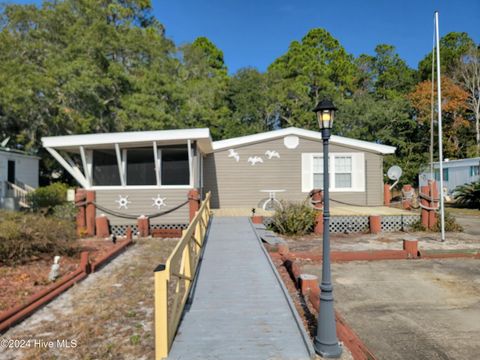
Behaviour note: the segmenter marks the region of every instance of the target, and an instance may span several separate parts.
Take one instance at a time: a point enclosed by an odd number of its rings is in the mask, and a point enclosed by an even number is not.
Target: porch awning
[[[123,132],[113,133],[90,134],[47,137],[42,137],[42,145],[46,148],[50,148],[78,153],[80,146],[96,149],[107,148],[111,148],[117,144],[122,145],[122,147],[136,147],[144,145],[149,145],[154,141],[163,145],[178,144],[189,140],[196,141],[199,149],[204,153],[208,153],[212,152],[212,140],[208,128],[200,128],[196,129],[180,129],[170,130],[148,131]]]

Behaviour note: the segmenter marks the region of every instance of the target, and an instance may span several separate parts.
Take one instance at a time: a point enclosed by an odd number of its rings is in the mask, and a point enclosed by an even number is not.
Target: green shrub
[[[57,218],[65,220],[74,221],[78,211],[78,209],[74,204],[70,202],[66,202],[66,203],[54,206],[52,210],[52,215]]]
[[[78,252],[78,248],[75,243],[76,236],[74,222],[59,219],[54,217],[47,217],[37,214],[0,211],[0,263],[7,265],[11,265],[20,264],[26,262],[33,257],[47,256],[52,257],[56,255],[73,255]]]
[[[294,235],[302,235],[312,231],[314,227],[315,223],[316,211],[306,203],[292,203],[282,202],[283,209],[275,211],[270,226],[272,230],[281,234]]]
[[[445,231],[450,232],[462,232],[463,230],[462,226],[457,223],[455,217],[452,215],[447,211],[445,211]],[[441,225],[440,216],[438,213],[437,221],[435,225],[432,229],[432,231],[436,232],[440,232],[441,230]]]
[[[475,208],[480,210],[480,181],[472,182],[472,183],[459,186],[456,187],[453,193],[456,204],[471,208]]]
[[[41,187],[32,192],[28,194],[27,199],[30,202],[32,209],[37,210],[44,208],[51,210],[55,206],[63,204],[66,202],[67,191],[68,189],[68,185],[63,183],[54,183],[45,187]]]
[[[462,226],[457,223],[455,217],[451,215],[448,211],[445,211],[445,231],[450,232],[462,232],[463,230]],[[421,223],[421,219],[419,221],[413,224],[410,229],[412,231],[430,231]],[[440,216],[441,215],[437,214],[437,221],[435,225],[431,230],[433,232],[440,232],[441,225]]]

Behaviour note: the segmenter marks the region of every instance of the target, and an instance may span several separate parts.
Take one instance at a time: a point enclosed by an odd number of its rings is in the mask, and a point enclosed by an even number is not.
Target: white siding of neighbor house
[[[20,154],[4,152],[2,151],[0,154],[0,182],[7,181],[8,163],[9,160],[15,161],[15,167],[16,179],[19,181],[35,188],[37,188],[39,183],[39,159],[35,157],[32,157]]]
[[[448,168],[448,180],[444,179],[444,188],[446,188],[449,194],[452,194],[457,186],[472,183],[480,180],[480,175],[471,176],[470,170],[471,166],[480,166],[480,158],[475,158],[473,159],[454,160],[449,162],[444,162],[443,165],[444,170]],[[430,177],[429,171],[423,171],[419,177],[419,185],[423,186],[427,185],[427,181]],[[437,172],[438,170],[438,165],[436,162],[434,166]]]
[[[307,162],[310,155],[304,154],[322,153],[322,142],[299,137],[299,145],[294,149],[290,149],[285,146],[283,138],[274,139],[246,145],[233,147],[240,157],[240,161],[236,162],[234,158],[229,156],[229,149],[220,150],[208,155],[204,162],[204,183],[205,191],[212,191],[212,208],[258,207],[268,195],[259,190],[276,189],[285,189],[286,191],[278,194],[277,198],[289,201],[302,201],[306,199],[312,184],[307,183],[309,168]],[[355,171],[358,180],[354,183],[355,189],[347,191],[331,191],[331,198],[340,201],[361,205],[383,205],[383,155],[351,147],[336,145],[330,145],[330,153],[345,153],[354,154]],[[248,157],[260,156],[264,162],[253,166],[247,162]],[[267,159],[264,153],[268,150],[275,150],[280,154],[280,158]],[[302,168],[302,156],[304,160]]]

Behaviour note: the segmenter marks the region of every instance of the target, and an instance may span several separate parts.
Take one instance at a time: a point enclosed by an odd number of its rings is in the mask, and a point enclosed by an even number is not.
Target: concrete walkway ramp
[[[191,303],[187,308],[170,352],[169,359],[183,360],[192,359],[242,359],[277,360],[289,359],[296,360],[311,359],[313,354],[312,346],[286,290],[248,219],[243,217],[213,217],[212,222]]]

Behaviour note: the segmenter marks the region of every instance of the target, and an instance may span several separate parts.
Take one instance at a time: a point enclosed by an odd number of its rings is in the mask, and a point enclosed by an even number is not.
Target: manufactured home
[[[476,158],[471,158],[455,160],[445,160],[443,163],[443,171],[444,193],[451,196],[457,186],[468,184],[473,182],[480,181],[480,157],[474,157]],[[432,176],[429,169],[426,169],[419,174],[419,182],[420,186],[424,186]],[[439,163],[436,161],[433,165],[434,171],[433,178],[438,182],[440,178]]]
[[[39,177],[39,157],[27,153],[22,151],[5,147],[0,147],[0,208],[4,208],[12,210],[28,206],[25,199],[26,194],[38,187]]]
[[[321,133],[293,127],[213,142],[208,128],[95,134],[46,137],[42,139],[43,145],[58,162],[69,172],[82,188],[95,191],[97,214],[106,213],[112,226],[124,227],[135,222],[127,217],[163,213],[151,219],[152,226],[183,228],[188,222],[188,209],[184,204],[189,190],[196,188],[203,194],[210,190],[212,194],[212,208],[259,208],[272,193],[277,199],[297,202],[305,200],[311,190],[323,187],[323,159]],[[383,205],[383,155],[395,153],[395,147],[332,135],[329,158],[332,206],[344,202],[356,205]]]

